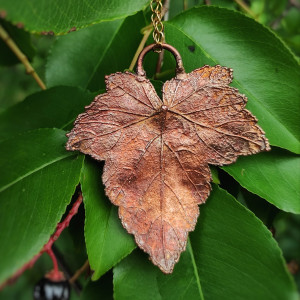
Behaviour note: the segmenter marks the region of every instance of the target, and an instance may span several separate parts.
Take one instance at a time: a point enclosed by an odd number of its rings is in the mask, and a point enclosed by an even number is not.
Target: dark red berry
[[[34,299],[37,300],[69,300],[70,296],[70,286],[68,282],[69,281],[52,281],[49,279],[44,277],[35,285],[34,290]]]

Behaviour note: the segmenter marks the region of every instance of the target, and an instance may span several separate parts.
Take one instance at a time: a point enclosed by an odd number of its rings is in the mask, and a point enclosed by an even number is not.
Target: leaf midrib
[[[0,192],[2,192],[4,191],[13,185],[27,177],[50,165],[55,163],[68,157],[76,155],[73,153],[69,153],[71,154],[66,154],[50,161],[44,164],[43,164],[36,168],[28,172],[0,188]]]
[[[107,45],[102,53],[102,55],[100,56],[98,61],[86,84],[85,87],[86,90],[90,84],[91,81],[95,75],[95,74],[99,68],[99,67],[108,51],[108,50],[115,39],[117,35],[124,23],[126,18],[125,17],[121,23],[120,21],[120,24],[116,29],[110,40],[110,41]]]
[[[299,144],[299,141],[297,137],[291,132],[289,128],[288,128],[278,119],[274,117],[273,112],[268,109],[270,108],[266,106],[255,96],[236,79],[233,79],[234,84],[235,83],[241,88],[252,98],[266,111],[272,116],[273,116],[273,120],[274,120],[282,126]],[[172,23],[166,23],[170,26],[175,28],[192,41],[196,44],[207,58],[211,59],[214,63],[219,64],[219,62],[211,56],[210,55],[204,48],[189,35],[184,31],[183,30]]]
[[[188,250],[191,257],[192,264],[194,272],[194,273],[196,280],[199,293],[200,297],[201,300],[204,300],[204,296],[202,290],[200,281],[200,277],[198,271],[193,251],[192,246],[190,239],[190,237],[188,237]]]

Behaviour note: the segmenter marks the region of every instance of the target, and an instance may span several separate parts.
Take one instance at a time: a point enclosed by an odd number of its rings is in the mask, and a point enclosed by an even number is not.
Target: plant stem
[[[81,204],[83,200],[82,194],[80,193],[77,199],[73,205],[71,209],[66,217],[62,222],[57,225],[55,233],[51,236],[48,242],[44,247],[44,248],[46,252],[48,246],[49,247],[51,248],[52,244],[56,241],[64,229],[68,227],[70,222],[74,215],[76,215]]]
[[[69,283],[72,284],[73,284],[82,273],[88,269],[90,265],[89,266],[89,262],[87,259],[83,266],[76,271],[73,276],[69,279]]]
[[[157,79],[157,75],[161,72],[161,68],[164,56],[164,50],[162,50],[159,54],[157,62],[156,67],[154,78],[155,79]]]
[[[51,248],[45,252],[47,252],[47,253],[50,257],[52,261],[53,265],[53,269],[46,275],[47,277],[48,278],[53,281],[60,281],[65,279],[65,278],[62,272],[60,272],[57,261],[57,259],[52,249]]]
[[[165,76],[167,76],[173,73],[174,71],[174,69],[169,69],[167,70],[166,70],[160,73],[156,74],[155,73],[155,77],[158,81],[159,80]]]
[[[150,28],[144,31],[142,40],[141,41],[133,58],[131,63],[129,67],[129,70],[133,70],[134,67],[137,61],[138,57],[140,53],[144,47],[146,42],[152,31],[152,25]]]
[[[59,270],[57,262],[56,257],[53,252],[52,249],[48,249],[50,250],[47,250],[48,255],[49,255],[53,263],[53,268],[56,274],[57,273],[59,272]]]
[[[257,17],[246,3],[242,0],[234,0],[241,8],[253,18],[256,19]]]
[[[28,59],[25,54],[21,51],[17,45],[11,38],[5,29],[0,24],[0,36],[7,45],[17,57],[23,64],[25,66],[26,72],[26,73],[31,75],[35,80],[37,82],[41,89],[45,90],[46,88],[45,84],[43,82],[34,69],[28,60]]]
[[[0,286],[0,290],[2,290],[6,285],[14,283],[16,280],[22,273],[28,269],[32,268],[35,263],[40,257],[44,252],[47,252],[50,256],[53,262],[54,268],[54,273],[56,268],[59,273],[56,259],[51,248],[53,244],[58,238],[64,229],[68,227],[70,222],[74,215],[76,215],[78,211],[78,209],[82,202],[83,198],[81,192],[73,205],[67,216],[62,222],[57,224],[56,230],[49,240],[44,246],[41,251],[32,258],[29,262],[24,265]],[[54,260],[53,258],[54,255]]]
[[[188,0],[183,0],[183,6],[184,8],[182,9],[187,10],[188,8]]]
[[[56,258],[60,269],[62,271],[68,281],[73,275],[71,271],[70,270],[70,269],[65,261],[63,256],[54,244],[52,246],[52,250],[55,255]],[[72,287],[77,294],[79,296],[82,289],[81,285],[78,281],[74,281],[71,285],[72,285]]]

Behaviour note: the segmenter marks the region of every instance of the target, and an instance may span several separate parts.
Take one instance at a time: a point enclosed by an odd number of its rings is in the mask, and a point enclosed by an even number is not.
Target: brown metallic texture
[[[225,165],[235,162],[238,156],[251,154],[270,149],[269,144],[262,129],[257,124],[257,120],[245,107],[247,98],[229,85],[232,80],[232,70],[218,65],[213,67],[206,65],[187,74],[184,71],[179,53],[171,46],[163,44],[163,48],[173,53],[177,63],[177,76],[164,84],[162,101],[158,96],[151,82],[146,78],[142,65],[144,55],[149,51],[155,49],[155,44],[145,48],[138,60],[137,75],[129,72],[112,74],[106,77],[107,92],[96,97],[83,114],[79,115],[72,130],[68,135],[67,150],[77,150],[90,155],[97,160],[105,160],[103,179],[107,195],[113,204],[119,206],[119,215],[123,225],[129,233],[134,234],[136,242],[143,250],[149,254],[153,263],[166,273],[171,273],[175,264],[179,259],[181,252],[185,250],[188,233],[194,229],[199,213],[198,205],[205,202],[210,192],[211,173],[208,164],[217,165]]]
[[[136,71],[137,75],[142,76],[146,76],[146,74],[143,68],[143,61],[146,54],[151,51],[155,51],[158,48],[164,49],[170,51],[173,55],[176,61],[176,77],[180,76],[181,74],[185,74],[185,70],[184,69],[182,60],[180,55],[177,49],[172,46],[168,44],[158,44],[160,45],[154,44],[150,44],[143,49],[138,58]]]

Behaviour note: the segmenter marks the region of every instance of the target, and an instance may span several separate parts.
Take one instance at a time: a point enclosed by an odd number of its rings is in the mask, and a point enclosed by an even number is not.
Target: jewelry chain
[[[150,5],[152,13],[151,18],[152,23],[154,28],[153,34],[153,38],[155,42],[157,45],[161,45],[163,43],[164,35],[164,26],[162,22],[162,12],[163,8],[162,1],[160,0],[151,0]]]

